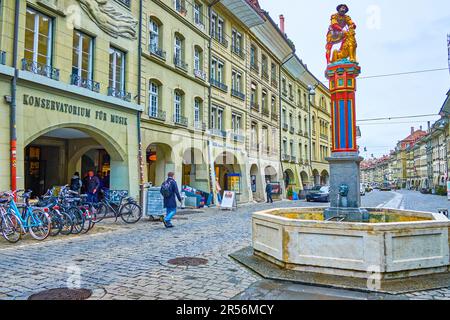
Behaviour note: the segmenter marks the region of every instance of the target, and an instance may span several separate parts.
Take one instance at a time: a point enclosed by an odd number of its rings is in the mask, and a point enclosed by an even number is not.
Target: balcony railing
[[[214,34],[211,36],[223,46],[226,48],[228,48],[228,42],[223,35],[217,34],[218,33]]]
[[[231,95],[234,97],[238,98],[242,100],[245,100],[245,94],[239,91],[232,89],[231,91]]]
[[[270,110],[267,108],[263,108],[262,111],[262,115],[265,116],[269,117],[270,115]]]
[[[188,71],[188,64],[183,61],[180,57],[176,56],[175,56],[173,61],[175,66],[178,68],[179,68],[186,72]]]
[[[271,81],[271,85],[275,88],[278,88],[278,79],[277,81],[276,77],[272,77]]]
[[[195,77],[200,79],[204,81],[206,81],[206,72],[202,70],[198,70],[194,69],[194,73]]]
[[[268,71],[263,69],[262,72],[262,78],[266,80],[267,81],[269,81],[270,77],[269,79],[269,73],[267,72]]]
[[[99,93],[100,89],[100,83],[92,80],[83,78],[76,74],[72,74],[71,77],[71,85],[74,85],[80,87],[85,88],[94,92]]]
[[[282,126],[284,131],[288,131],[289,129],[289,125],[287,124],[283,124],[283,126]]]
[[[290,133],[293,134],[295,133],[295,128],[291,126],[289,130]]]
[[[231,139],[236,142],[243,143],[245,142],[245,136],[242,135],[238,133],[233,133],[233,131],[230,135]]]
[[[291,160],[290,158],[291,163],[296,163],[297,162],[297,158],[295,156],[291,156]]]
[[[278,121],[279,117],[277,113],[276,112],[272,112],[271,116],[272,120],[277,121]]]
[[[196,20],[194,16],[194,23],[197,27],[203,31],[207,30],[206,29],[205,24],[202,22],[204,21]]]
[[[157,110],[150,110],[149,115],[150,118],[161,121],[166,121],[166,113],[165,111]]]
[[[108,96],[110,96],[115,97],[128,102],[131,102],[131,93],[113,88],[112,87],[108,87]]]
[[[282,161],[290,161],[291,157],[290,159],[290,155],[284,154],[282,156]]]
[[[293,101],[294,101],[294,95],[290,94],[289,97],[290,100]]]
[[[5,65],[6,63],[6,52],[4,51],[0,51],[0,63],[1,65]]]
[[[251,70],[257,73],[258,74],[259,74],[259,70],[258,63],[259,62],[255,61],[251,63]]]
[[[252,103],[251,101],[251,109],[257,112],[261,111],[260,110],[260,108],[259,104],[256,103]]]
[[[201,121],[194,121],[194,124],[193,125],[195,130],[205,131],[207,127],[206,123],[205,123]]]
[[[242,49],[238,47],[232,46],[232,53],[236,55],[242,59],[245,59],[245,55]]]
[[[175,6],[175,10],[180,14],[184,16],[186,16],[187,12],[186,8],[180,3],[176,3]]]
[[[32,73],[47,77],[54,80],[59,81],[60,74],[60,70],[48,65],[44,65],[37,62],[30,61],[26,59],[22,59],[22,70],[25,71],[32,72]]]
[[[282,91],[283,96],[287,97],[288,95],[288,91],[284,89]]]
[[[225,92],[228,92],[228,86],[223,83],[219,81],[214,79],[210,79],[210,81],[211,85]]]
[[[302,130],[298,130],[297,133],[298,135],[303,136],[303,131]]]
[[[328,140],[328,135],[324,134],[321,134],[320,137],[325,140]]]
[[[188,127],[188,118],[180,115],[174,115],[173,120],[176,125],[179,125],[184,127]]]
[[[153,45],[152,44],[149,48],[150,53],[155,56],[162,60],[166,61],[166,52],[164,51],[160,48]]]
[[[227,132],[219,129],[210,129],[209,132],[210,135],[218,137],[225,139],[227,136]]]

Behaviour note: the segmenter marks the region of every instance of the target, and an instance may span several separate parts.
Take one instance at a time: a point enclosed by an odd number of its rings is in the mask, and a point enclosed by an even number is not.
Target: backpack
[[[168,198],[172,196],[173,192],[172,191],[172,185],[170,181],[171,180],[167,180],[162,184],[161,189],[161,194],[162,194],[164,198]]]
[[[81,181],[80,178],[72,178],[71,181],[70,189],[73,191],[78,191],[80,188],[80,184],[81,186],[80,181]]]

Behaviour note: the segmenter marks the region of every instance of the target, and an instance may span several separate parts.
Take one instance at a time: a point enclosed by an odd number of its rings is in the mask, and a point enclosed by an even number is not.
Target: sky
[[[447,36],[450,32],[450,0],[394,0],[349,0],[345,2],[326,0],[309,1],[303,0],[259,0],[261,7],[270,13],[274,21],[278,22],[280,13],[284,15],[286,20],[286,33],[295,43],[298,55],[313,73],[328,86],[324,74],[326,66],[325,53],[326,36],[331,15],[335,13],[338,4],[344,3],[349,6],[349,14],[357,26],[358,60],[362,69],[361,77],[435,69],[448,68]],[[356,100],[358,120],[404,116],[438,114],[450,88],[450,70],[441,71],[389,77],[358,79],[358,88]],[[435,122],[439,116],[357,123],[361,128],[362,136],[358,141],[363,156],[368,159],[372,154],[377,157],[387,154],[394,149],[397,143],[409,135],[413,126],[417,129],[421,126],[426,130],[428,121]],[[368,152],[362,152],[366,146]]]

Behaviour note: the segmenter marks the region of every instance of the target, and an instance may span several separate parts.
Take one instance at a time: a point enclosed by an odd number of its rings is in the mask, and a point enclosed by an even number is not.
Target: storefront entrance
[[[54,186],[62,186],[70,183],[70,181],[75,172],[79,172],[81,179],[91,170],[100,177],[107,187],[110,183],[110,175],[114,175],[112,168],[111,156],[102,145],[85,132],[75,129],[67,128],[53,130],[44,134],[26,146],[24,152],[24,186],[26,190],[32,190],[34,196],[41,196]]]

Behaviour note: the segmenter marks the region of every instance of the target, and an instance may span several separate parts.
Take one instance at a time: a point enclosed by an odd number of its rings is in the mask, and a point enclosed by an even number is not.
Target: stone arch
[[[78,123],[63,123],[48,127],[47,127],[31,135],[26,139],[24,141],[24,146],[28,145],[38,138],[48,133],[57,129],[62,129],[66,128],[75,129],[83,132],[87,134],[103,146],[110,155],[113,160],[118,161],[124,161],[127,159],[126,152],[112,136],[96,127],[90,125]]]
[[[320,175],[320,181],[321,185],[325,185],[329,184],[329,174],[327,170],[323,170]]]

